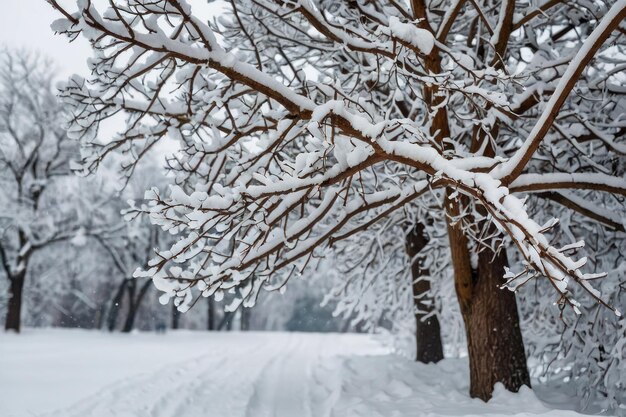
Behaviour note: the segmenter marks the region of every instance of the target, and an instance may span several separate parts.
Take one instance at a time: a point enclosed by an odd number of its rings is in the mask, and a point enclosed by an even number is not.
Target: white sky
[[[77,37],[71,44],[65,36],[55,34],[50,28],[52,22],[62,16],[44,0],[0,0],[2,4],[0,15],[0,47],[6,46],[12,49],[25,49],[31,51],[39,52],[53,60],[59,80],[63,80],[75,73],[89,79],[89,71],[86,63],[88,58],[92,56],[92,50],[87,40],[82,36]],[[207,19],[220,13],[223,8],[223,2],[217,1],[207,2],[207,0],[191,0],[190,4],[194,7],[194,11],[201,14]],[[101,124],[100,133],[103,137],[112,136],[117,130],[115,126],[119,121]],[[157,152],[168,153],[178,148],[176,144],[171,141],[162,142],[162,148],[157,147]],[[67,7],[71,11],[76,10],[76,0],[60,0],[59,3]]]
[[[54,34],[50,27],[51,22],[60,17],[45,0],[3,0],[2,11],[0,15],[0,45],[12,48],[23,48],[34,51],[38,51],[50,57],[56,63],[59,75],[68,76],[74,73],[78,73],[82,75],[87,75],[86,59],[91,55],[90,46],[84,38],[80,37],[70,44],[64,36]]]
[[[80,36],[70,44],[65,36],[55,35],[50,26],[53,21],[61,17],[45,0],[0,0],[2,4],[0,15],[0,45],[12,48],[24,48],[35,51],[39,51],[53,59],[61,76],[69,76],[76,73],[86,77],[88,73],[86,61],[91,55],[90,45],[84,37]],[[207,0],[191,0],[190,3],[196,12],[200,13],[208,18],[217,15],[223,6],[220,1],[208,3]],[[59,2],[70,10],[76,10],[75,0],[60,0]]]

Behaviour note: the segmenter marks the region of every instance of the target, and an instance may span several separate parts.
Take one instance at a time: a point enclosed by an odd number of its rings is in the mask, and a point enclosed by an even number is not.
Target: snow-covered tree
[[[417,360],[425,363],[436,362],[443,358],[442,335],[440,329],[440,319],[445,321],[445,327],[451,329],[443,334],[444,339],[451,335],[457,343],[453,329],[458,328],[453,322],[458,319],[459,314],[450,314],[450,309],[456,306],[453,288],[444,276],[449,273],[449,257],[444,219],[434,219],[429,215],[430,207],[423,204],[415,207],[408,206],[390,216],[384,221],[369,227],[350,240],[337,243],[330,257],[336,266],[333,275],[334,286],[325,299],[337,301],[335,313],[351,319],[354,325],[358,324],[369,331],[391,330],[397,343],[401,344],[403,353],[408,354],[413,351]],[[413,334],[414,346],[406,346],[408,332]],[[411,225],[406,219],[420,219]],[[424,199],[423,203],[436,203],[431,199]],[[454,344],[453,340],[445,340],[450,344]]]
[[[616,316],[602,306],[580,296],[580,290],[573,289],[582,301],[585,314],[579,315],[553,308],[553,299],[548,297],[549,291],[544,282],[537,282],[524,288],[520,293],[523,301],[520,307],[527,349],[533,362],[540,365],[537,376],[549,383],[565,386],[572,397],[578,399],[577,407],[591,411],[617,410],[626,403],[626,362],[626,335],[624,317]],[[610,227],[599,224],[593,220],[576,212],[561,208],[561,226],[558,237],[564,241],[571,241],[573,236],[584,237],[589,255],[589,263],[609,274],[598,284],[608,302],[622,309],[626,308],[625,273],[626,236],[620,217],[620,202],[611,197],[598,201],[592,193],[587,193],[585,200],[569,194],[568,198],[586,206],[593,203],[605,208],[602,213],[614,222]],[[560,209],[560,203],[549,199],[542,199],[536,202],[535,209],[539,218]]]
[[[67,175],[57,177],[42,196],[41,207],[54,207],[54,214],[60,218],[69,219],[59,227],[67,227],[65,238],[35,250],[29,260],[27,284],[23,290],[21,320],[23,326],[54,326],[96,328],[103,323],[109,298],[112,266],[105,251],[101,249],[93,238],[101,233],[107,233],[122,226],[121,216],[111,211],[111,201],[117,201],[105,189],[97,178],[82,179],[68,172]]]
[[[36,55],[5,50],[0,58],[0,184],[2,191],[0,198],[2,209],[0,213],[0,262],[4,275],[9,282],[9,293],[5,326],[6,330],[20,331],[23,289],[33,254],[55,244],[72,239],[80,232],[86,232],[82,225],[82,216],[77,213],[80,205],[80,196],[62,192],[66,185],[61,181],[71,175],[68,163],[69,159],[77,156],[77,145],[69,139],[62,127],[63,113],[52,86],[53,74],[50,67],[50,62]],[[68,208],[70,200],[74,207]]]
[[[74,108],[71,134],[83,142],[83,170],[90,173],[110,153],[122,154],[124,173],[130,175],[141,157],[165,137],[177,142],[180,150],[169,162],[177,181],[166,194],[156,189],[146,193],[147,204],[134,210],[148,213],[153,223],[183,236],[168,250],[160,250],[146,270],[135,275],[149,277],[184,312],[198,296],[221,296],[224,291],[236,293],[232,307],[253,305],[261,289],[276,290],[337,242],[350,239],[428,193],[440,200],[439,218],[445,218],[457,297],[465,325],[470,361],[471,395],[488,400],[496,381],[515,391],[529,381],[514,292],[499,290],[505,281],[512,290],[534,278],[548,282],[559,305],[581,311],[577,287],[598,304],[613,310],[595,282],[603,272],[586,267],[587,258],[573,257],[583,244],[551,237],[557,219],[541,224],[531,218],[526,194],[556,193],[565,206],[605,225],[612,222],[599,205],[571,203],[578,190],[626,196],[621,144],[624,43],[621,23],[626,15],[626,0],[611,2],[413,0],[409,5],[394,1],[232,1],[225,15],[211,23],[183,0],[79,1],[76,10],[65,9],[54,0],[48,0],[63,16],[52,28],[73,38],[84,33],[95,49],[90,79],[72,78],[63,91],[64,100]],[[99,124],[120,115],[126,116],[126,127],[113,138],[97,138]],[[511,270],[505,246],[516,249],[522,260]]]
[[[172,240],[169,234],[158,229],[150,227],[149,222],[142,216],[131,216],[124,221],[121,214],[126,210],[125,199],[134,200],[141,197],[146,187],[158,185],[164,182],[164,171],[161,165],[162,161],[153,158],[142,165],[129,182],[124,181],[125,188],[121,190],[112,190],[107,193],[111,196],[107,205],[108,212],[107,216],[111,219],[111,223],[119,226],[111,228],[107,233],[103,233],[93,237],[107,256],[102,261],[106,262],[115,271],[109,279],[116,280],[114,294],[110,300],[106,321],[107,328],[112,331],[118,328],[118,322],[122,322],[121,327],[123,332],[130,332],[134,327],[137,314],[151,287],[150,279],[133,278],[133,273],[138,265],[146,265],[156,248],[168,246]],[[109,177],[116,178],[116,171],[108,171]],[[101,178],[102,182],[110,182],[108,178]],[[121,312],[125,316],[120,320]]]

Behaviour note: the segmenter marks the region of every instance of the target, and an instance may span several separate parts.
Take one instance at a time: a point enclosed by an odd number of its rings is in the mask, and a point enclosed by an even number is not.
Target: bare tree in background
[[[63,127],[62,109],[54,93],[52,83],[54,73],[51,69],[51,63],[35,54],[21,53],[3,50],[0,59],[0,180],[2,208],[0,212],[0,260],[4,274],[10,283],[10,293],[4,329],[19,331],[21,323],[22,295],[31,259],[34,253],[50,245],[73,238],[80,228],[76,213],[69,210],[63,211],[63,207],[67,208],[67,203],[56,193],[59,179],[71,175],[68,164],[69,158],[77,156],[77,146],[67,136]]]
[[[133,223],[128,223],[121,231],[117,231],[111,234],[103,234],[94,237],[108,253],[113,264],[122,278],[118,285],[114,295],[110,302],[107,319],[107,327],[110,332],[116,329],[120,311],[125,305],[125,317],[121,328],[123,332],[129,332],[133,330],[137,313],[151,286],[150,280],[133,278],[133,273],[137,266],[143,264],[149,259],[154,248],[158,247],[158,237],[159,231],[155,229],[149,229],[138,220]]]

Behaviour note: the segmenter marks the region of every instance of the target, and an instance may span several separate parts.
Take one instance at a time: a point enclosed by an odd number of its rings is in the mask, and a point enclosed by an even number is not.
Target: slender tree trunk
[[[18,232],[19,248],[16,264],[19,272],[15,274],[9,274],[10,288],[10,296],[7,307],[7,313],[5,321],[5,331],[11,331],[20,332],[21,328],[21,316],[24,284],[28,268],[29,260],[33,250],[27,239],[25,231],[20,228]]]
[[[117,319],[127,284],[127,280],[125,278],[120,284],[114,297],[112,300],[107,319],[107,327],[110,332],[114,331],[117,323]]]
[[[10,277],[10,290],[11,294],[9,300],[7,308],[7,313],[5,323],[5,330],[10,331],[20,332],[21,328],[21,319],[22,301],[23,289],[25,278],[25,272],[12,277]]]
[[[246,331],[250,330],[250,323],[251,313],[249,308],[246,308],[242,305],[240,309],[240,316],[241,314],[240,320],[241,324],[240,328],[242,331]]]
[[[216,329],[215,303],[215,301],[213,297],[208,297],[207,300],[208,304],[207,315],[207,330],[211,331]]]
[[[128,310],[124,323],[122,330],[123,333],[127,333],[131,332],[134,326],[134,325],[136,314],[137,309],[135,305],[131,305]]]
[[[224,314],[220,322],[217,327],[217,330],[231,330],[234,313],[232,312],[224,312]]]
[[[236,315],[236,312],[232,312],[229,316],[227,320],[226,319],[225,327],[227,331],[232,331],[233,327],[233,323]]]
[[[129,289],[129,307],[122,331],[126,333],[130,332],[133,330],[136,317],[138,311],[147,292],[151,286],[151,280],[146,280],[142,285],[137,296],[134,298],[134,293],[135,285]],[[130,289],[132,288],[132,292]]]
[[[96,317],[95,322],[96,328],[101,330],[104,325],[106,314],[106,310],[107,310],[106,306],[106,302],[103,302],[99,307],[96,312]]]
[[[424,249],[428,242],[428,238],[424,232],[425,226],[421,223],[417,223],[413,229],[407,234],[406,241],[406,250],[412,262],[411,267],[413,282],[412,286],[415,306],[416,308],[416,360],[424,363],[437,362],[443,359],[443,350],[441,338],[440,324],[435,311],[435,304],[431,292],[430,281],[426,278],[429,274],[429,271],[423,267],[424,258],[418,254]]]
[[[180,324],[180,313],[175,305],[172,302],[171,321],[171,328],[174,329],[178,329]]]

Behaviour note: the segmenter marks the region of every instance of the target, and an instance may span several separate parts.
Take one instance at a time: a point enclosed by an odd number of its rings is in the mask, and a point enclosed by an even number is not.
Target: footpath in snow
[[[21,335],[0,334],[0,417],[378,417],[499,416],[567,417],[579,415],[571,411],[547,409],[528,388],[516,395],[497,388],[493,400],[487,404],[467,396],[467,363],[462,360],[446,360],[437,365],[421,365],[392,354],[373,338],[366,335],[279,333],[243,333],[173,332],[163,335],[145,333],[125,335],[75,330],[28,330]]]

